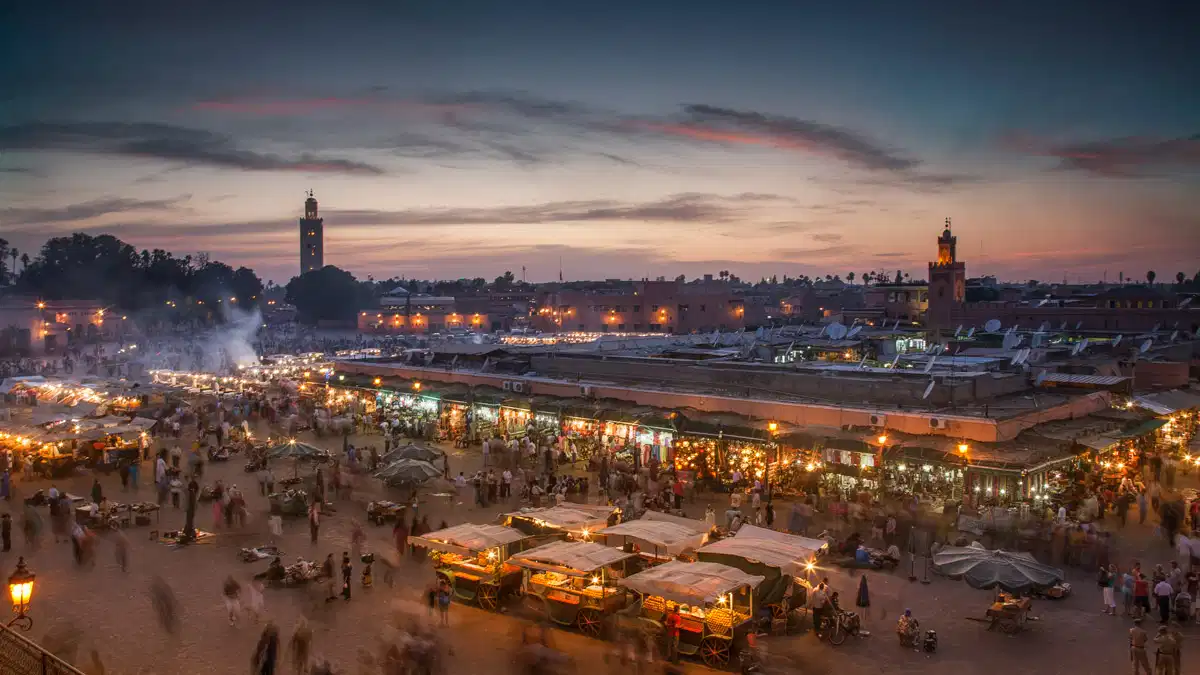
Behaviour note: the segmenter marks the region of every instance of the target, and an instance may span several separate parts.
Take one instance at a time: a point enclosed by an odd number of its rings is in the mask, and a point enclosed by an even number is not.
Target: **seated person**
[[[89,519],[94,520],[99,516],[100,507],[97,503],[93,502],[89,506]]]
[[[265,573],[265,579],[272,581],[279,581],[284,579],[286,575],[286,571],[281,561],[280,557],[276,556],[269,565]]]

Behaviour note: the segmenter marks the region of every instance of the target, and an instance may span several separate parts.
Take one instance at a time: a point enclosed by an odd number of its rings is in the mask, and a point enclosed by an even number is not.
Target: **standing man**
[[[665,620],[665,624],[667,632],[667,641],[666,660],[671,663],[678,663],[679,653],[679,643],[681,618],[676,607],[669,610]]]
[[[1168,624],[1170,619],[1171,600],[1173,592],[1172,585],[1165,579],[1161,579],[1154,587],[1153,592],[1156,598],[1158,605],[1160,617],[1160,624]]]
[[[315,545],[317,543],[319,530],[319,507],[317,502],[313,502],[309,507],[308,515],[311,543]]]
[[[1132,664],[1132,671],[1133,675],[1139,675],[1143,671],[1147,675],[1151,675],[1151,671],[1149,662],[1146,651],[1148,639],[1148,635],[1141,627],[1141,617],[1134,619],[1134,625],[1129,631],[1130,656]]]

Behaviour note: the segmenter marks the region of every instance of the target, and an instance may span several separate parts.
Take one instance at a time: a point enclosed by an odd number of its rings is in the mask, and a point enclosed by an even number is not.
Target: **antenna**
[[[956,330],[953,337],[957,339],[960,335],[963,329],[963,325],[961,323]]]
[[[968,332],[966,337],[970,340],[973,336],[975,332],[975,327],[971,327]]]
[[[900,358],[900,354],[898,352],[891,363],[890,367],[894,369],[897,367],[898,362]]]
[[[1059,329],[1061,331],[1065,331],[1067,326],[1067,322],[1065,321],[1066,320],[1062,321],[1060,326]]]
[[[922,395],[922,399],[928,399],[933,390],[935,385],[935,382],[932,377],[924,391]]]
[[[1139,346],[1139,353],[1145,354],[1151,347],[1152,345],[1152,339],[1147,339]]]
[[[1174,331],[1173,331],[1169,338],[1169,342],[1174,342],[1178,336],[1179,332],[1178,330]]]
[[[864,354],[864,356],[858,365],[859,370],[860,369],[864,369],[865,368],[865,364],[867,360],[867,358]]]
[[[1082,322],[1081,320],[1076,323],[1074,330],[1079,331],[1082,325]]]
[[[1120,344],[1123,337],[1121,334],[1118,334],[1111,345],[1115,348]]]
[[[829,326],[830,337],[835,340],[840,340],[846,337],[848,330],[842,323],[834,323]]]
[[[984,330],[989,333],[998,331],[1001,327],[1001,322],[997,319],[989,319],[984,325]]]
[[[934,364],[935,364],[938,355],[934,354],[929,360],[926,364],[924,371],[926,373],[930,373]]]
[[[846,336],[848,338],[852,338],[856,335],[862,330],[863,326],[859,325],[853,327]]]

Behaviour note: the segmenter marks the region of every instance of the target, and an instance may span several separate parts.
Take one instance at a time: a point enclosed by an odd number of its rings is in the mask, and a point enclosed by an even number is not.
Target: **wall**
[[[1123,374],[1134,377],[1134,389],[1138,391],[1181,388],[1189,386],[1189,361],[1137,361],[1131,369],[1127,367],[1123,369]]]

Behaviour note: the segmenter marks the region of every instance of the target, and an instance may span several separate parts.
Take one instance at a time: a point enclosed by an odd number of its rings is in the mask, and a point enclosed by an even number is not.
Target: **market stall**
[[[663,635],[667,613],[677,612],[680,618],[679,653],[687,655],[699,655],[706,665],[716,668],[726,667],[746,645],[746,633],[753,629],[754,591],[763,582],[763,577],[751,575],[733,567],[711,562],[684,562],[674,561],[644,571],[621,580],[620,585],[640,595],[640,600],[618,615],[619,625],[624,628],[654,635]]]
[[[476,602],[484,609],[495,610],[510,596],[519,591],[522,581],[522,570],[508,562],[509,556],[542,543],[544,539],[530,536],[518,530],[497,525],[477,525],[468,523],[410,538],[411,545],[428,549],[438,577],[447,581],[460,601]]]
[[[583,541],[589,540],[593,533],[615,523],[620,513],[619,508],[608,506],[598,506],[572,503],[568,505],[540,508],[529,508],[501,515],[501,525],[514,528],[531,535],[538,535],[560,533],[571,539]]]
[[[626,575],[626,562],[636,555],[595,543],[578,541],[563,541],[548,544],[513,555],[509,561],[525,570],[524,584],[526,605],[560,625],[576,627],[580,632],[593,637],[599,637],[609,616],[627,604],[628,596],[617,582]]]
[[[810,582],[818,556],[826,552],[828,548],[826,541],[783,533],[750,525],[743,525],[734,536],[710,543],[696,551],[698,559],[704,562],[718,563],[737,568],[749,574],[763,577],[763,581],[756,589],[755,606],[769,608],[773,621],[795,622],[794,610],[805,608]]]
[[[628,521],[595,532],[596,537],[603,537],[607,545],[620,547],[627,551],[637,553],[649,565],[664,563],[696,551],[707,542],[710,528],[706,522],[652,511],[648,511],[638,520]]]

